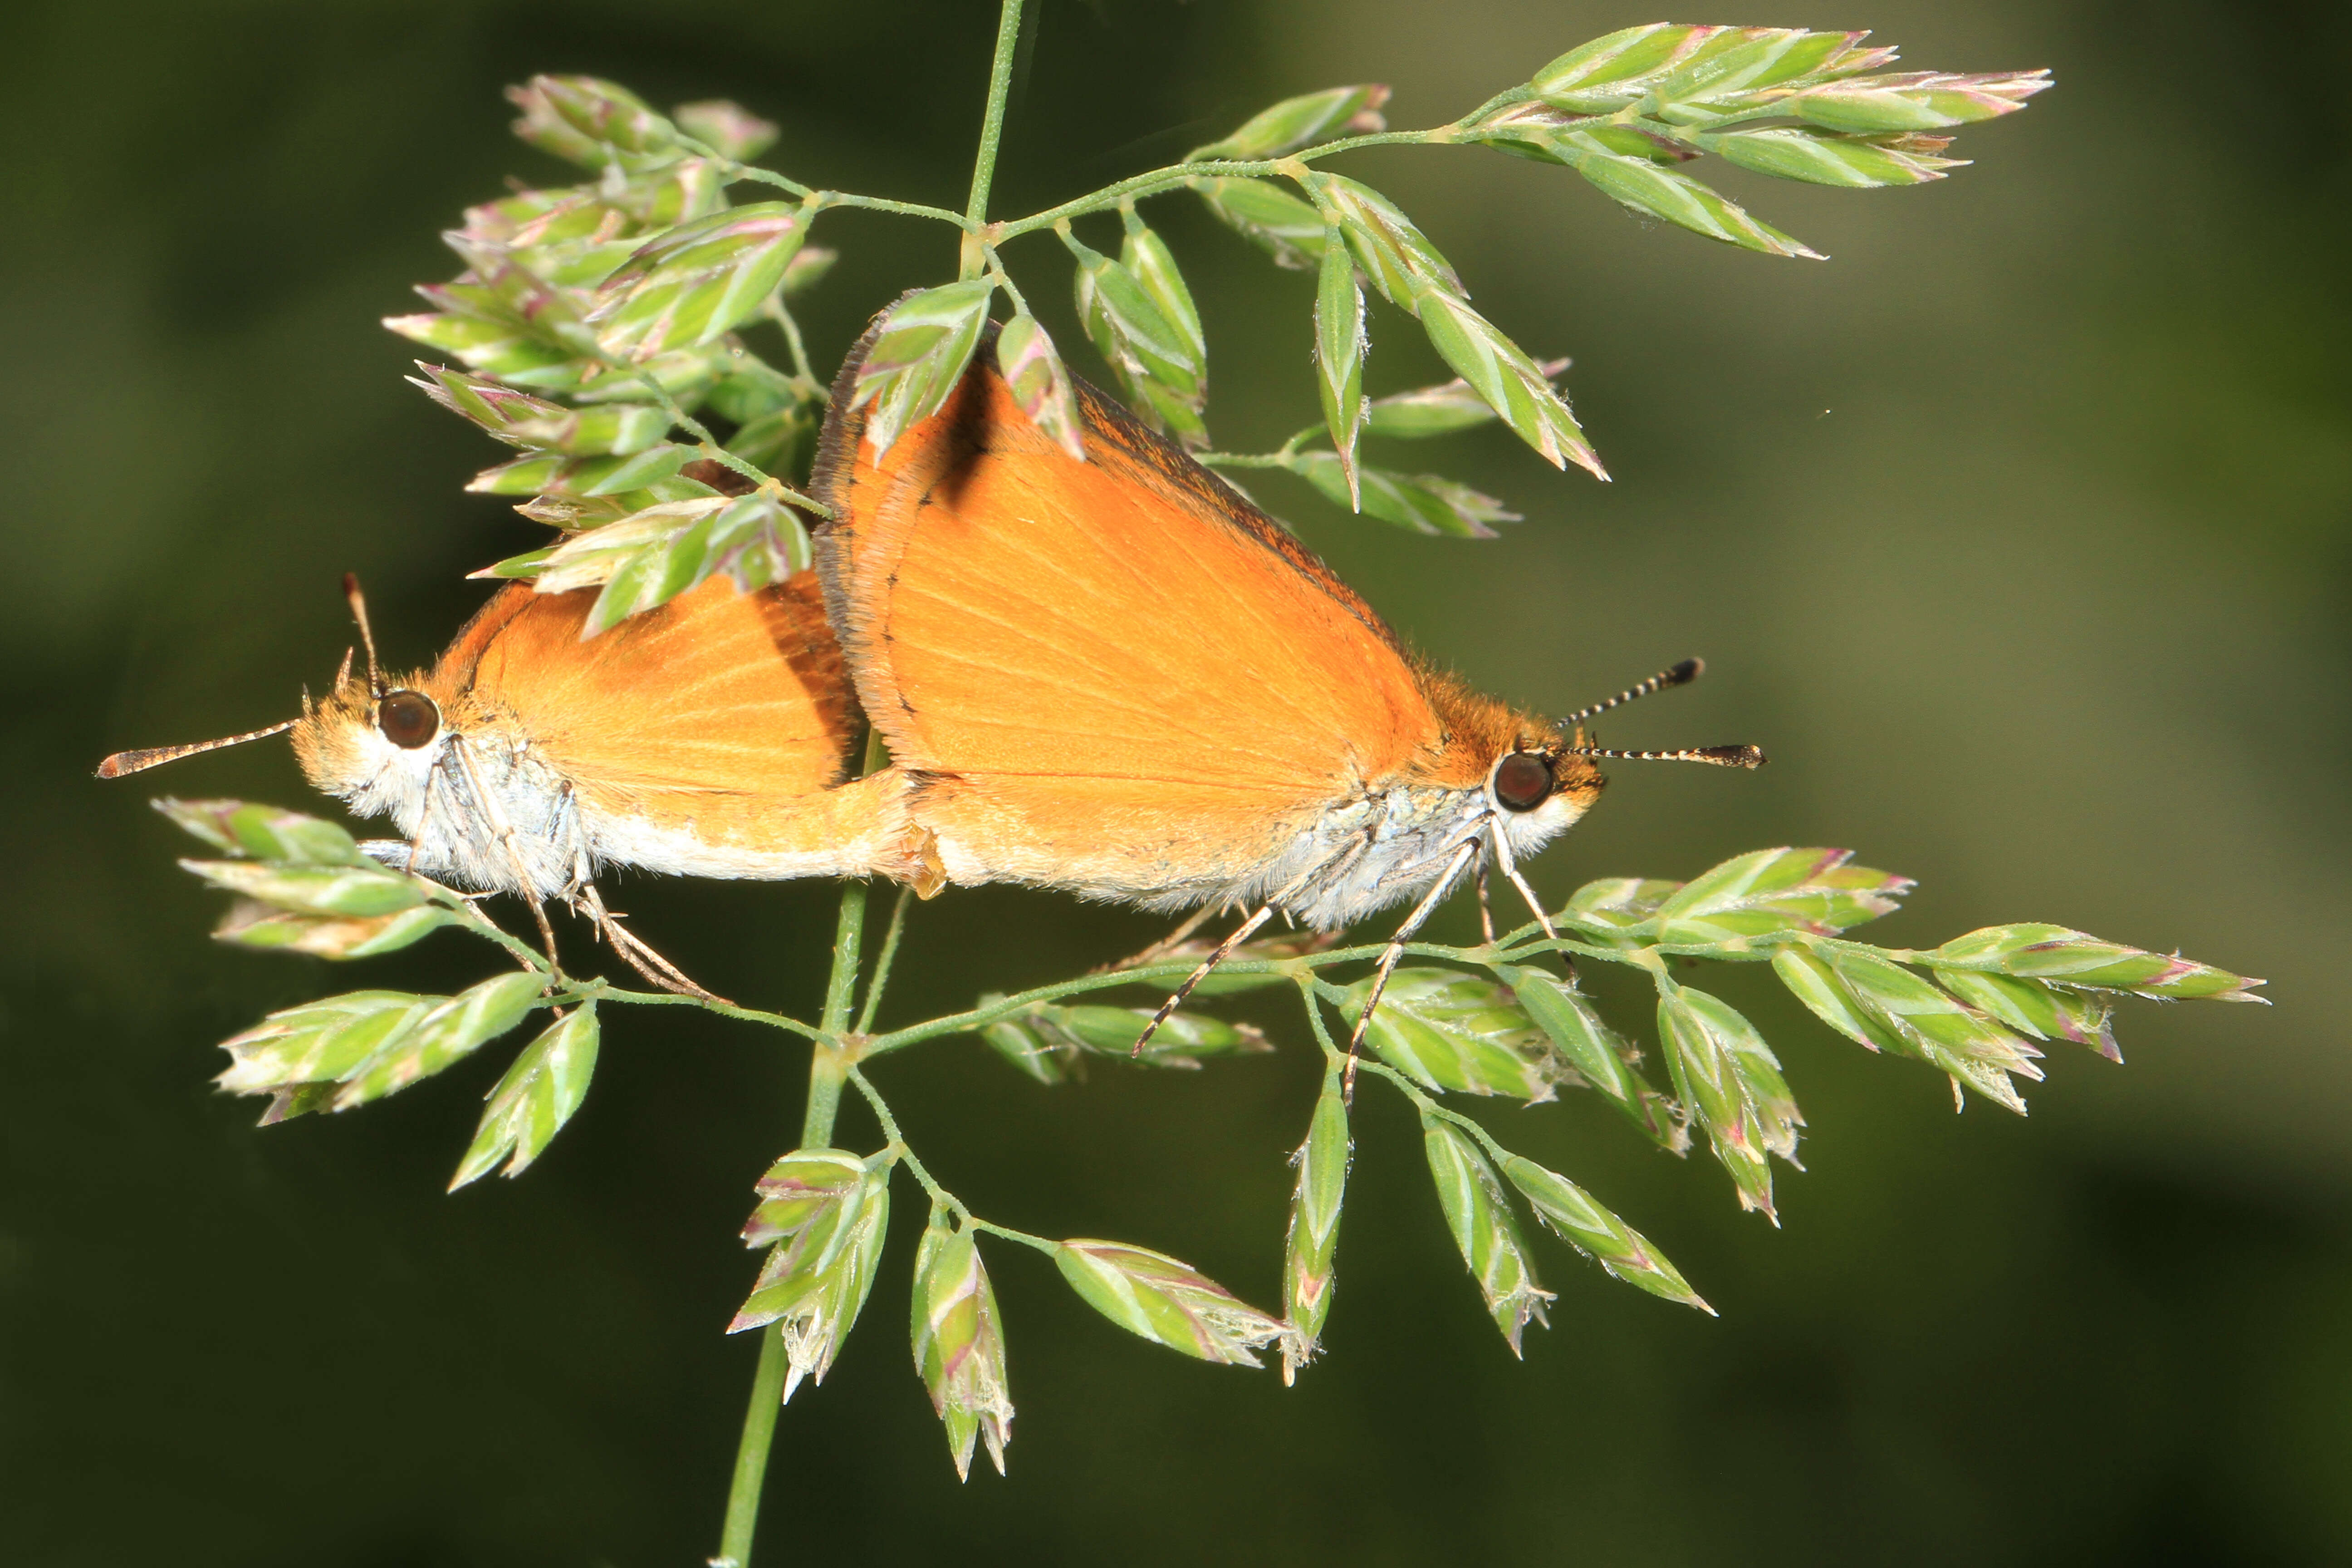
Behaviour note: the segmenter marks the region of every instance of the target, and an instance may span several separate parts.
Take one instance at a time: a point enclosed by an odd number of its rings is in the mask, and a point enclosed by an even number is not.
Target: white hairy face
[[[569,787],[516,727],[462,701],[446,709],[420,689],[419,679],[378,699],[358,682],[348,682],[299,722],[291,734],[299,763],[314,786],[346,802],[359,816],[389,816],[401,839],[367,845],[371,854],[466,890],[520,892],[527,882],[541,898],[556,898],[588,872]]]
[[[298,722],[292,736],[299,762],[312,785],[345,802],[361,816],[390,816],[403,836],[413,834],[421,819],[427,785],[446,758],[450,732],[436,720],[435,732],[424,746],[396,745],[378,725],[375,716],[376,701],[362,689],[346,686]]]

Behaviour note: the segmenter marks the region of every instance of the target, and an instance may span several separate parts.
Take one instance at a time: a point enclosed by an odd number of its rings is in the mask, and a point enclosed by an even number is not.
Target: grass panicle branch
[[[421,291],[436,310],[387,324],[481,376],[579,410],[639,398],[645,414],[592,448],[561,418],[491,431],[526,451],[475,480],[565,537],[489,569],[552,590],[606,584],[595,625],[653,609],[722,569],[747,591],[806,566],[810,550],[798,515],[824,517],[803,480],[825,394],[787,301],[823,275],[806,236],[831,208],[854,207],[949,224],[961,234],[957,282],[917,296],[880,375],[856,393],[882,402],[867,430],[878,446],[936,409],[972,353],[996,293],[1012,304],[1023,409],[1067,447],[1067,373],[1003,251],[1024,235],[1057,233],[1076,258],[1088,331],[1136,413],[1190,446],[1207,448],[1205,342],[1168,247],[1138,218],[1138,204],[1188,191],[1283,266],[1318,268],[1318,363],[1331,447],[1310,448],[1307,431],[1273,454],[1204,453],[1224,468],[1282,468],[1334,505],[1414,532],[1476,540],[1519,517],[1501,500],[1441,475],[1366,458],[1355,440],[1427,439],[1498,419],[1549,461],[1606,475],[1556,384],[1568,362],[1535,358],[1470,305],[1468,290],[1426,234],[1378,190],[1320,167],[1343,154],[1386,146],[1482,148],[1568,169],[1623,206],[1717,241],[1776,257],[1818,257],[1684,171],[1710,156],[1742,174],[1852,189],[1932,183],[1961,164],[1940,155],[1955,129],[2016,111],[2048,84],[2046,73],[1887,73],[1895,53],[1849,33],[1668,25],[1627,28],[1567,53],[1449,123],[1391,131],[1381,114],[1388,89],[1369,83],[1286,99],[1185,158],[1015,219],[987,219],[1024,9],[1004,4],[964,211],[820,187],[750,162],[777,131],[729,104],[693,104],[666,117],[619,85],[585,77],[541,77],[514,92],[525,141],[597,176],[584,184],[524,190],[472,209],[449,238],[468,270]],[[1379,398],[1360,384],[1371,324],[1358,279],[1419,327],[1460,381]],[[1087,247],[1071,226],[1118,213],[1129,239],[1117,258]],[[744,334],[762,321],[780,331],[789,373],[767,364]],[[714,516],[709,502],[742,486],[765,502]],[[792,198],[729,205],[736,184]]]
[[[1447,1121],[1440,1095],[1503,1095],[1533,1105],[1580,1088],[1608,1095],[1659,1145],[1679,1154],[1703,1131],[1745,1206],[1773,1214],[1771,1160],[1793,1164],[1801,1116],[1775,1055],[1746,1017],[1679,975],[1696,963],[1762,964],[1821,1022],[1870,1050],[1915,1058],[1948,1076],[1958,1097],[1974,1094],[2021,1113],[2018,1079],[2039,1080],[2043,1045],[2067,1041],[2117,1060],[2110,1014],[2116,999],[2255,1001],[2259,982],[2172,954],[2150,952],[2046,923],[1990,926],[1930,949],[1877,947],[1844,933],[1896,909],[1911,880],[1853,863],[1845,850],[1782,847],[1734,858],[1685,882],[1619,878],[1586,884],[1550,916],[1473,946],[1412,942],[1365,1031],[1368,1069],[1406,1092],[1422,1116]],[[879,1034],[868,1033],[904,934],[908,899],[898,900],[864,1002],[856,1005],[866,905],[865,883],[845,885],[824,1006],[815,1024],[702,996],[638,991],[561,973],[457,895],[370,862],[338,827],[296,813],[236,802],[165,802],[175,819],[233,857],[191,868],[241,894],[222,935],[239,943],[325,951],[299,933],[326,927],[358,957],[379,951],[378,928],[406,921],[417,898],[461,907],[456,924],[494,942],[523,966],[490,1002],[362,991],[279,1014],[231,1040],[226,1089],[271,1097],[270,1121],[315,1108],[342,1109],[431,1076],[535,1008],[685,1005],[780,1029],[813,1042],[803,1148],[826,1145],[844,1084],[855,1084],[933,1201],[961,1219],[1034,1246],[1040,1238],[974,1217],[922,1168],[860,1064],[948,1037],[980,1036],[1044,1082],[1062,1080],[1055,1061],[1087,1053],[1123,1060],[1148,1014],[1072,1000],[1120,987],[1163,992],[1192,972],[1203,949],[1183,944],[1139,963],[1052,983]],[[1319,1047],[1339,1061],[1321,1008],[1352,1020],[1363,1009],[1368,982],[1338,983],[1330,972],[1377,963],[1387,944],[1319,945],[1287,939],[1243,944],[1217,972],[1219,989],[1293,983]],[[1649,975],[1658,994],[1658,1037],[1672,1085],[1663,1089],[1641,1077],[1630,1031],[1612,1026],[1577,984],[1545,967],[1557,957],[1623,965]],[[1206,1056],[1268,1048],[1255,1031],[1178,1012],[1160,1047],[1134,1059],[1146,1068],[1194,1067]]]
[[[1337,506],[1412,531],[1476,540],[1517,519],[1500,500],[1382,453],[1499,423],[1551,464],[1607,476],[1568,405],[1565,359],[1537,359],[1479,312],[1437,242],[1380,190],[1322,167],[1343,154],[1388,146],[1475,147],[1567,171],[1633,212],[1769,258],[1820,258],[1687,171],[1694,166],[1851,190],[1933,184],[1962,164],[1943,155],[1957,128],[2012,114],[2049,84],[2045,73],[1889,72],[1895,53],[1854,33],[1655,23],[1575,47],[1444,125],[1389,130],[1386,86],[1360,82],[1281,100],[1183,159],[1010,221],[988,216],[1024,16],[1023,0],[1003,0],[964,210],[834,190],[753,163],[779,129],[723,102],[660,112],[615,82],[547,75],[512,90],[520,138],[579,172],[572,184],[517,189],[471,208],[446,237],[463,269],[387,325],[438,358],[417,384],[510,452],[470,484],[554,530],[554,542],[488,569],[547,592],[599,591],[589,629],[601,632],[723,573],[746,593],[810,569],[808,471],[829,392],[793,309],[836,258],[809,237],[829,210],[855,207],[954,227],[959,275],[892,305],[852,396],[877,448],[938,409],[981,347],[1000,296],[1010,310],[992,349],[1014,401],[1039,430],[1083,459],[1071,374],[1008,258],[1014,238],[1052,232],[1061,245],[1019,249],[1020,279],[1065,257],[1085,332],[1134,412],[1215,467],[1289,472]],[[807,1092],[796,1144],[768,1170],[744,1237],[766,1258],[737,1323],[761,1342],[715,1562],[747,1568],[779,1409],[803,1376],[821,1379],[866,1303],[900,1165],[929,1200],[913,1300],[915,1359],[962,1474],[982,1438],[1001,1470],[1013,1410],[983,1241],[1045,1252],[1082,1300],[1139,1337],[1211,1363],[1248,1365],[1278,1342],[1286,1380],[1313,1358],[1330,1303],[1349,1148],[1339,1021],[1355,1032],[1385,945],[1289,938],[1243,944],[1196,996],[1291,985],[1327,1071],[1305,1142],[1286,1248],[1283,1315],[1261,1312],[1180,1259],[1122,1241],[1049,1238],[975,1215],[916,1153],[867,1066],[911,1047],[974,1036],[1045,1085],[1081,1055],[1157,1071],[1274,1047],[1255,1028],[1177,1011],[1149,1052],[1128,1049],[1149,1012],[1096,993],[1166,994],[1209,950],[1200,942],[876,1033],[912,906],[898,893],[861,996],[869,887],[843,883],[828,980],[814,1020],[566,973],[462,894],[380,863],[337,826],[239,801],[157,803],[219,858],[185,864],[234,898],[220,940],[352,962],[397,951],[447,925],[493,944],[512,967],[450,997],[362,990],[279,1011],[228,1040],[225,1089],[268,1098],[265,1121],[352,1109],[430,1079],[542,1010],[551,1015],[500,1080],[453,1185],[530,1165],[583,1103],[605,1025],[626,1007],[693,1006],[809,1042]],[[1364,1027],[1361,1071],[1412,1106],[1451,1238],[1512,1351],[1546,1308],[1520,1212],[1628,1284],[1707,1310],[1664,1255],[1581,1187],[1514,1152],[1460,1107],[1464,1097],[1604,1096],[1656,1145],[1680,1156],[1703,1140],[1742,1205],[1772,1215],[1774,1163],[1793,1166],[1803,1118],[1779,1058],[1749,1019],[1692,978],[1697,965],[1759,964],[1834,1035],[1946,1074],[1954,1090],[2017,1110],[2053,1041],[2119,1060],[2110,1015],[2121,997],[2251,1001],[2259,981],[2047,924],[1990,926],[1931,949],[1880,948],[1846,933],[1894,910],[1912,884],[1828,849],[1790,847],[1739,856],[1684,882],[1620,878],[1588,883],[1551,915],[1472,946],[1414,941]],[[1268,452],[1220,451],[1208,439],[1208,340],[1176,258],[1139,204],[1188,193],[1279,266],[1314,274],[1316,422]],[[1637,969],[1655,990],[1654,1067],[1577,982],[1577,962]],[[1372,332],[1420,331],[1455,377],[1378,395],[1364,381]],[[845,1088],[871,1111],[884,1142],[867,1154],[834,1147]]]

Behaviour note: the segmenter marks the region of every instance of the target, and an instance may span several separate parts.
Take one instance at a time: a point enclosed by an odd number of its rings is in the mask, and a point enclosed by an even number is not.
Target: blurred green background
[[[2058,89],[1958,143],[1979,164],[1926,190],[1844,194],[1727,177],[1726,188],[1834,260],[1777,262],[1637,221],[1565,172],[1466,150],[1374,151],[1342,164],[1399,199],[1532,352],[1575,355],[1570,390],[1617,482],[1551,474],[1501,433],[1394,456],[1513,499],[1528,520],[1487,545],[1413,539],[1340,516],[1279,475],[1255,486],[1412,638],[1499,695],[1559,710],[1700,651],[1716,673],[1607,727],[1616,744],[1764,742],[1763,774],[1622,766],[1605,805],[1534,872],[1554,895],[1593,875],[1682,876],[1759,845],[1837,843],[1922,883],[1878,940],[1925,944],[1997,920],[2048,920],[2271,977],[2274,1008],[2126,1005],[2126,1068],[2063,1052],[2023,1122],[1830,1037],[1750,972],[1721,982],[1779,1045],[1812,1126],[1778,1230],[1737,1210],[1718,1167],[1660,1157],[1591,1102],[1487,1117],[1507,1141],[1584,1182],[1673,1255],[1722,1319],[1654,1302],[1546,1245],[1556,1324],[1511,1362],[1452,1252],[1396,1097],[1364,1095],[1329,1356],[1298,1383],[1189,1363],[1096,1320],[1036,1258],[997,1255],[1019,1415],[1010,1478],[958,1485],[904,1345],[912,1189],[872,1305],[831,1379],[784,1412],[761,1538],[762,1561],[1841,1563],[2310,1562],[2352,1558],[2352,1065],[2345,1047],[2347,502],[2352,502],[2344,11],[2322,5],[1877,3],[1677,18],[1874,28],[1917,68],[2056,68]],[[375,324],[455,267],[435,235],[507,177],[561,174],[507,136],[499,87],[541,68],[613,75],[659,102],[730,95],[786,127],[772,161],[820,184],[961,205],[994,13],[977,0],[816,5],[309,4],[29,5],[0,26],[10,130],[0,259],[6,544],[0,960],[0,1559],[32,1564],[680,1564],[710,1552],[755,1347],[719,1332],[754,1269],[733,1238],[755,1177],[798,1128],[802,1051],[696,1016],[614,1014],[589,1104],[527,1179],[442,1194],[504,1048],[387,1105],[265,1131],[209,1088],[218,1040],[272,1007],[362,983],[441,989],[487,973],[484,952],[451,937],[353,972],[221,950],[153,792],[316,803],[279,743],[101,787],[100,754],[275,721],[348,641],[336,574],[361,573],[393,661],[427,660],[485,593],[461,574],[541,535],[461,482],[497,452],[402,383],[408,348]],[[1646,6],[1411,0],[1046,1],[997,184],[996,211],[1024,212],[1175,156],[1286,92],[1384,79],[1398,125],[1437,122]],[[919,1150],[981,1211],[1039,1232],[1130,1237],[1274,1300],[1289,1172],[1319,1072],[1290,1008],[1255,1007],[1284,1050],[1183,1076],[1108,1069],[1048,1092],[965,1040],[892,1059],[878,1073]],[[1181,197],[1155,208],[1209,317],[1220,440],[1265,447],[1311,417],[1307,277],[1279,272]],[[920,908],[888,1015],[908,1020],[1134,950],[1157,923],[1048,895],[987,889]],[[832,917],[829,889],[632,880],[613,890],[653,942],[730,995],[813,1015]],[[828,366],[880,300],[953,267],[943,231],[845,211],[823,225],[845,258],[803,316]],[[1374,320],[1376,390],[1435,380],[1436,363],[1394,312]],[[1034,239],[1013,260],[1066,322],[1067,258]]]

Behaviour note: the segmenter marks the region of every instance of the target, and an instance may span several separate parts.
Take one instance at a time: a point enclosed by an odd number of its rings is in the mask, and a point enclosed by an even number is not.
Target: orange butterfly
[[[843,366],[820,447],[814,488],[834,514],[814,534],[828,605],[862,703],[912,784],[906,806],[956,884],[1012,880],[1161,909],[1256,907],[1161,1011],[1162,1018],[1212,967],[1277,910],[1325,931],[1419,895],[1379,968],[1363,1015],[1368,1018],[1405,942],[1470,868],[1492,858],[1545,919],[1517,865],[1584,815],[1602,789],[1596,757],[1687,760],[1752,768],[1765,760],[1753,746],[1628,753],[1589,745],[1580,724],[1594,713],[1699,673],[1696,659],[1557,724],[1485,698],[1410,654],[1378,615],[1270,518],[1098,390],[1076,384],[1087,460],[1077,461],[1028,421],[984,352],[938,414],[908,430],[877,459],[850,395],[873,332]]]
[[[541,595],[520,584],[498,595],[469,623],[432,670],[388,680],[380,670],[356,586],[347,582],[368,655],[364,679],[354,675],[348,652],[332,691],[299,719],[226,740],[116,754],[99,767],[112,778],[195,753],[290,731],[298,760],[311,783],[363,816],[389,815],[404,838],[364,846],[381,860],[467,889],[521,893],[553,952],[542,901],[558,898],[582,910],[642,973],[672,989],[700,990],[614,921],[591,879],[606,864],[700,877],[768,879],[876,874],[936,888],[921,837],[903,812],[904,776],[886,773],[847,782],[858,719],[814,579],[805,574],[749,595],[719,577],[584,642],[580,636],[596,591]]]

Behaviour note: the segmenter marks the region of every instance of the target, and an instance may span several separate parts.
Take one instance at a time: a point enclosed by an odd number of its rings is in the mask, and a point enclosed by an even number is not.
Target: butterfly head
[[[1513,860],[1531,854],[1579,820],[1597,800],[1606,782],[1596,763],[1602,759],[1689,761],[1752,769],[1765,762],[1760,748],[1738,745],[1654,752],[1612,750],[1593,744],[1586,727],[1587,720],[1655,691],[1689,683],[1704,670],[1702,661],[1690,658],[1613,697],[1568,715],[1556,723],[1513,712],[1450,682],[1432,679],[1430,692],[1459,749],[1459,756],[1435,759],[1433,772],[1443,774],[1463,804],[1458,813],[1506,839]]]
[[[422,815],[425,795],[435,769],[442,764],[453,727],[448,714],[421,672],[393,681],[373,671],[364,679],[352,673],[347,664],[335,687],[295,724],[291,736],[298,762],[314,787],[348,802],[360,816],[388,814],[404,827]]]
[[[347,650],[328,697],[315,703],[305,690],[300,717],[242,734],[196,743],[122,752],[107,758],[97,770],[100,778],[120,777],[185,757],[290,731],[298,759],[307,777],[320,789],[358,805],[367,795],[366,812],[394,810],[411,795],[421,800],[424,782],[440,753],[439,742],[445,727],[441,702],[426,689],[427,679],[421,671],[400,682],[388,681],[380,669],[364,607],[355,580],[346,574],[345,588],[368,656],[364,675],[354,673],[352,650]]]
[[[1511,837],[1514,848],[1528,853],[1578,821],[1598,798],[1606,782],[1592,761],[1570,750],[1571,741],[1557,734],[1523,732],[1492,763],[1483,785],[1488,819]]]
[[[315,788],[349,803],[359,816],[390,815],[405,833],[421,818],[433,772],[441,764],[451,729],[426,675],[420,671],[397,679],[387,677],[380,666],[364,601],[355,578],[346,574],[343,588],[365,650],[365,671],[355,670],[348,649],[326,699],[313,705],[306,696],[303,717],[294,725],[291,738],[299,763]]]

